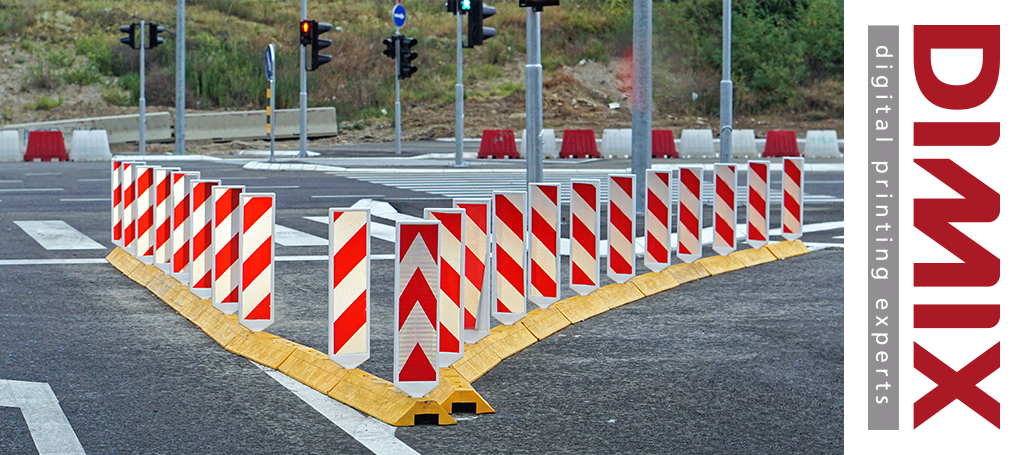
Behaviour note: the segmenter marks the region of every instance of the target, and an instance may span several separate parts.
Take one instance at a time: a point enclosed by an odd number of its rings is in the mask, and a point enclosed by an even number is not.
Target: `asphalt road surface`
[[[56,444],[69,432],[85,453],[737,453],[840,453],[843,440],[843,170],[835,164],[807,174],[806,241],[814,253],[696,281],[630,304],[569,327],[507,359],[473,384],[498,412],[491,415],[457,415],[457,426],[393,428],[224,350],[185,319],[102,260],[112,250],[109,231],[109,163],[0,163],[0,350],[0,453],[34,453],[39,442]],[[154,163],[201,171],[203,176],[278,194],[277,224],[297,231],[295,246],[277,245],[277,323],[267,331],[325,351],[326,345],[327,262],[309,256],[326,256],[327,225],[320,221],[330,207],[345,207],[365,198],[389,203],[401,214],[420,216],[424,207],[450,207],[452,198],[513,186],[508,179],[484,178],[482,170],[504,170],[515,179],[523,161],[474,162],[466,169],[453,169],[445,163],[335,156],[311,161],[335,167],[327,172],[275,172],[242,170],[242,160],[166,162]],[[371,359],[360,368],[381,377],[391,378],[392,260],[374,260],[371,269]],[[630,163],[583,161],[568,166],[545,163],[552,179],[603,178],[603,170],[628,168]],[[48,384],[67,423],[52,418],[52,433],[34,427],[47,400],[16,395],[29,387],[25,383]],[[60,242],[32,230],[40,223],[70,234]],[[371,253],[393,254],[393,243],[374,238]],[[399,166],[417,174],[391,180]],[[393,224],[388,218],[374,217],[374,223]],[[772,187],[780,189],[777,170]],[[564,298],[574,294],[563,285]]]

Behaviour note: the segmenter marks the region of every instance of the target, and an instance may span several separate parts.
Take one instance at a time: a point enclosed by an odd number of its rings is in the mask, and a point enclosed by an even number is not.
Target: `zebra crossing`
[[[525,190],[526,170],[494,169],[432,169],[406,170],[388,169],[386,173],[379,169],[350,169],[343,171],[327,172],[331,175],[402,189],[416,191],[449,198],[490,198],[495,191]],[[623,173],[624,170],[602,169],[553,169],[544,171],[545,183],[561,183],[560,202],[568,205],[571,196],[569,183],[572,179],[587,178],[600,180],[600,200],[608,202],[608,174]],[[805,193],[805,204],[826,203],[843,203],[843,198],[829,195]],[[774,172],[772,186],[769,191],[769,203],[782,204],[783,194],[780,184],[779,172]],[[713,204],[713,182],[707,181],[703,184],[702,201],[707,205]],[[747,185],[738,185],[738,204],[747,203]],[[672,178],[670,187],[671,203],[678,203],[677,182]],[[810,182],[818,185],[843,184],[842,180],[837,182],[822,181]]]

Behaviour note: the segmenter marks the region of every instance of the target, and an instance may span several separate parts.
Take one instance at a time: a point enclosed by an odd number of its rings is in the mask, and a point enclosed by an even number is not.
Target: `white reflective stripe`
[[[36,448],[41,455],[74,454],[85,454],[80,442],[61,408],[58,400],[48,383],[0,380],[0,407],[15,407],[20,408]]]
[[[14,221],[14,223],[46,250],[90,250],[97,249],[102,250],[106,248],[61,220],[46,220],[44,221]]]

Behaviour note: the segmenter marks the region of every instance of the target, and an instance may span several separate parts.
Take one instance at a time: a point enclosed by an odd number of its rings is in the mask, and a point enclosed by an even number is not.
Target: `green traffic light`
[[[469,11],[471,8],[471,0],[461,0],[461,4],[460,6],[463,11]]]

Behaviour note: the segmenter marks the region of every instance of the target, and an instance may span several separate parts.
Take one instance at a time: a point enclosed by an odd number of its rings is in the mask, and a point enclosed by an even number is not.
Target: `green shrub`
[[[62,75],[65,82],[81,86],[85,86],[97,83],[101,80],[101,76],[97,71],[95,67],[90,66],[90,67],[81,66],[64,71]]]
[[[108,86],[102,93],[101,96],[104,101],[117,106],[128,106],[133,105],[133,100],[131,97],[131,92],[123,90],[116,84]]]
[[[32,24],[32,17],[27,10],[25,1],[21,0],[0,0],[0,36],[16,36],[21,34],[24,29]]]
[[[25,106],[25,109],[30,110],[50,110],[59,106],[63,103],[63,101],[58,94],[57,99],[45,95],[39,98],[33,102]]]

